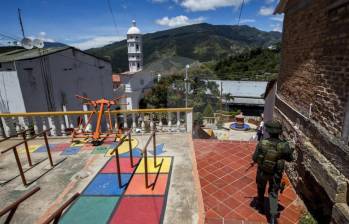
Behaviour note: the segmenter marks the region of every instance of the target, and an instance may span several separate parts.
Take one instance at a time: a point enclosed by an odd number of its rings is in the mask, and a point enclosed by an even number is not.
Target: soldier
[[[264,211],[264,195],[267,183],[269,182],[269,189],[270,219],[270,223],[272,224],[276,223],[276,217],[278,213],[278,194],[281,189],[282,192],[284,186],[281,182],[284,169],[285,161],[289,162],[293,161],[293,151],[290,147],[287,141],[283,141],[279,138],[282,131],[282,124],[278,121],[274,120],[265,123],[265,130],[269,133],[270,137],[259,142],[256,148],[256,150],[253,156],[253,162],[258,164],[256,179],[258,192],[258,206],[261,211]]]

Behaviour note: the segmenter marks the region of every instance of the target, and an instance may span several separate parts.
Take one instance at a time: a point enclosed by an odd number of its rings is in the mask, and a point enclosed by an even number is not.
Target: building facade
[[[0,90],[0,108],[2,113],[31,112],[54,111],[62,111],[63,108],[70,111],[82,109],[82,105],[75,95],[87,96],[92,99],[109,98],[113,98],[112,77],[112,70],[110,62],[85,53],[77,49],[70,47],[64,47],[62,48],[55,48],[26,50],[22,49],[5,53],[0,55],[0,77],[1,81]]]
[[[129,29],[127,33],[128,54],[129,68],[129,72],[134,73],[142,70],[143,68],[143,50],[142,35],[140,29],[138,28],[135,20],[132,20],[132,25]]]
[[[348,191],[349,165],[349,149],[348,145],[349,127],[349,0],[344,0],[281,0],[275,13],[285,13],[282,47],[282,60],[275,98],[274,116],[282,121],[284,125],[284,136],[294,143],[295,149],[296,162],[289,164],[288,173],[293,184],[311,212],[322,223],[349,223]]]

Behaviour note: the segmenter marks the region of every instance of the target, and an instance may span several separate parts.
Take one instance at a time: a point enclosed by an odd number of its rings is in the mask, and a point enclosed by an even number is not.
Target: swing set
[[[120,134],[113,131],[113,122],[111,116],[111,107],[114,106],[128,105],[120,103],[120,99],[127,98],[124,96],[119,97],[113,100],[108,100],[104,98],[97,100],[92,100],[86,97],[82,96],[76,95],[77,98],[82,101],[83,105],[89,105],[95,109],[91,111],[85,124],[83,124],[83,120],[80,116],[78,124],[78,128],[73,130],[72,135],[72,142],[80,142],[79,138],[80,139],[84,139],[91,143],[95,146],[102,144],[105,139],[112,134],[116,134],[116,138]],[[95,128],[92,132],[88,130],[91,125],[92,119],[95,115],[97,118]],[[102,130],[102,122],[104,116],[107,126],[107,131],[103,133]]]

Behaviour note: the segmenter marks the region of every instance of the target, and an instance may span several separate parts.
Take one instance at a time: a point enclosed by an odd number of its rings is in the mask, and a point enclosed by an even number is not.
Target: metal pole
[[[132,144],[131,140],[132,142],[131,132],[128,133],[129,147],[130,160],[132,169],[134,167],[133,156],[132,148]]]
[[[118,178],[119,188],[122,188],[122,184],[121,173],[121,169],[120,165],[119,156],[118,149],[119,145],[118,145],[115,151],[116,158],[114,159],[116,159],[116,163]]]
[[[44,133],[44,139],[48,155],[49,160],[51,167],[54,167],[54,164],[53,163],[51,154],[49,145],[47,137],[47,134],[45,130]]]
[[[148,175],[148,168],[147,153],[147,149],[145,146],[144,155],[144,162],[145,174],[145,178],[146,188],[149,188]]]
[[[185,107],[188,108],[188,70],[189,66],[187,64],[186,69],[185,84],[185,92],[186,96],[185,103]]]
[[[13,150],[16,161],[20,174],[22,181],[24,186],[27,186],[27,184],[24,174],[21,164],[18,154],[16,146],[15,148],[14,146]]]
[[[31,157],[30,158],[30,153],[27,140],[26,139],[26,134],[25,130],[22,134],[25,146],[26,153],[28,160],[29,165],[31,168],[32,164]]]

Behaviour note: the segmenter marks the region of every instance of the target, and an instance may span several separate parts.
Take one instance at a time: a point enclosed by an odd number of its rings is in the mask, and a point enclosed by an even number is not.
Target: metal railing
[[[132,148],[132,135],[131,137],[132,130],[129,130],[128,132],[124,134],[124,135],[120,140],[115,148],[111,153],[111,155],[115,154],[116,164],[118,180],[119,188],[121,188],[125,185],[122,184],[121,169],[120,159],[119,152],[119,148],[127,139],[129,143],[128,146],[129,146],[130,164],[132,168],[133,168],[137,166],[137,164],[134,164]],[[115,142],[117,137],[116,135]]]
[[[151,133],[156,125],[156,131],[163,132],[183,132],[192,133],[193,121],[193,112],[192,108],[167,108],[165,109],[148,109],[126,110],[117,110],[111,111],[112,118],[114,127],[110,127],[116,132],[121,128],[125,129],[132,128],[134,133]],[[0,134],[4,139],[8,136],[15,136],[23,130],[29,129],[36,134],[51,127],[50,136],[66,136],[71,134],[74,129],[84,128],[82,123],[82,127],[78,127],[78,118],[83,118],[85,124],[91,111],[69,111],[67,112],[46,112],[24,113],[0,113]],[[101,128],[107,129],[112,124],[104,123]]]
[[[155,190],[154,189],[160,173],[164,160],[164,158],[158,165],[157,162],[157,158],[156,153],[157,155],[156,148],[156,133],[154,130],[151,135],[143,149],[142,153],[143,153],[144,166],[145,174],[145,184],[146,188],[148,188],[152,187],[152,190]],[[153,144],[153,155],[154,159],[153,160],[154,164],[154,168],[159,168],[157,173],[155,179],[152,184],[149,184],[149,180],[148,163],[147,148],[152,140]]]
[[[52,222],[55,224],[59,223],[60,218],[61,218],[63,213],[65,209],[69,207],[80,195],[79,193],[76,193],[58,209],[45,221],[41,224],[50,224]]]
[[[0,212],[0,217],[4,216],[5,214],[9,213],[9,214],[6,219],[4,223],[5,224],[6,224],[10,223],[16,211],[20,204],[26,200],[40,190],[40,187],[36,187],[31,191],[24,195],[16,201],[10,205],[6,207],[2,210]]]
[[[65,160],[66,158],[63,159],[56,164],[53,163],[53,161],[48,140],[47,133],[51,130],[49,129],[45,130],[40,133],[33,136],[29,138],[27,138],[26,134],[29,130],[25,130],[21,132],[23,139],[23,141],[21,141],[2,151],[1,150],[1,154],[4,154],[12,150],[15,158],[21,179],[24,186],[27,186],[34,182],[28,183],[25,176],[25,172],[26,172],[33,168],[42,162],[47,159],[42,160],[37,163],[33,165],[29,149],[28,142],[35,139],[40,136],[43,136],[48,157],[50,165],[51,165],[51,169],[53,168]],[[24,171],[23,168],[22,164],[19,157],[18,151],[18,146],[23,145],[24,143],[25,149],[25,150],[28,162],[30,168]],[[18,177],[18,175],[8,180],[1,184],[3,185],[13,180]],[[8,140],[12,138],[16,136],[12,136],[5,139]],[[42,174],[39,178],[45,174],[51,170],[47,170],[44,174]],[[1,141],[4,142],[5,140]]]

